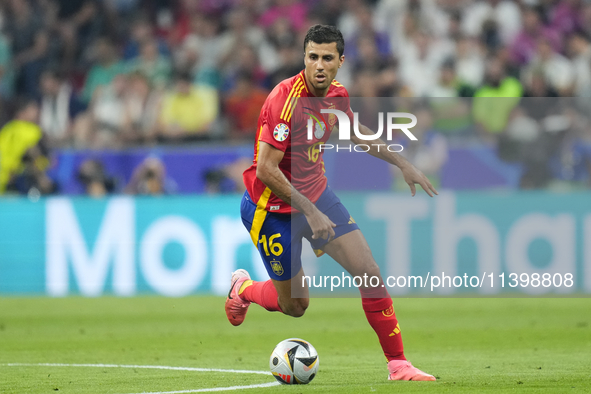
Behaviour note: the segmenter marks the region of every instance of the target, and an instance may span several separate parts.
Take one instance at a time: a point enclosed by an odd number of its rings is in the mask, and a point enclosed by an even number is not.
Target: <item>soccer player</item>
[[[348,103],[348,91],[334,79],[344,60],[344,41],[341,32],[333,26],[315,25],[309,29],[304,41],[304,70],[295,76],[279,83],[269,95],[264,104],[258,121],[253,164],[243,174],[247,190],[241,202],[241,216],[254,244],[258,249],[271,279],[263,282],[254,282],[245,270],[239,269],[232,274],[231,286],[225,306],[226,314],[231,324],[237,326],[243,322],[249,306],[253,302],[270,311],[278,311],[294,317],[302,317],[309,304],[308,288],[304,286],[302,296],[292,297],[292,284],[302,283],[301,252],[303,236],[308,239],[317,253],[327,253],[352,275],[379,277],[382,284],[379,268],[360,229],[328,185],[323,169],[322,152],[317,155],[309,155],[306,148],[319,141],[308,141],[306,127],[297,125],[292,118],[297,97],[344,98]],[[363,308],[368,321],[376,333],[388,362],[389,380],[436,380],[433,376],[423,372],[407,361],[404,355],[400,330],[391,298],[384,286],[360,288]],[[401,156],[386,149],[384,142],[381,150],[373,144],[369,154],[398,166],[414,197],[417,183],[432,197],[437,192],[423,174]],[[361,134],[374,135],[367,127],[359,125]],[[351,140],[357,145],[365,142],[353,134]],[[353,119],[352,113],[348,105],[343,110]],[[331,130],[319,139],[325,143]]]

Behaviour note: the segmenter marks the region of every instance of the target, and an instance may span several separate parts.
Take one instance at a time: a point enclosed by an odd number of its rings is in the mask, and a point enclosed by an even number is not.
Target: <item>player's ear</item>
[[[339,69],[343,64],[345,59],[345,55],[342,55],[339,59]]]

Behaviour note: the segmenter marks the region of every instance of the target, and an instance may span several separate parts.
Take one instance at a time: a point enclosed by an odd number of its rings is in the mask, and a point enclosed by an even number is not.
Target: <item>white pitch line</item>
[[[0,366],[42,366],[65,367],[84,367],[107,368],[115,368],[150,369],[173,370],[203,372],[223,372],[249,374],[256,374],[271,375],[271,373],[267,371],[241,370],[225,369],[198,368],[190,367],[159,366],[143,365],[129,365],[107,364],[73,364],[51,363],[37,363],[33,364],[29,363],[9,363],[5,364],[0,364]]]
[[[37,366],[58,367],[80,367],[103,368],[119,368],[142,369],[149,369],[172,370],[182,371],[205,372],[221,372],[245,374],[253,374],[272,375],[267,371],[241,370],[185,367],[163,366],[141,365],[98,364],[74,364],[52,363],[5,363],[0,366],[16,366],[33,367]],[[256,388],[263,388],[275,386],[281,384],[278,382],[238,386],[222,387],[186,390],[177,391],[155,392],[145,392],[137,394],[181,394],[222,391],[238,390]]]
[[[256,384],[245,386],[235,386],[214,388],[210,388],[190,390],[177,391],[157,392],[151,392],[137,393],[140,394],[178,394],[193,393],[208,392],[223,391],[238,390],[256,388],[263,388],[275,386],[280,385],[280,383],[276,381],[277,382],[273,382],[261,384]]]

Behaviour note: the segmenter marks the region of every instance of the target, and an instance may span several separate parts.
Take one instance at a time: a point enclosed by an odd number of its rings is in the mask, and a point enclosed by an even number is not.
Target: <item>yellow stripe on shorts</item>
[[[254,216],[250,232],[251,239],[255,246],[257,246],[257,243],[261,229],[267,214],[265,208],[270,197],[271,193],[270,188],[266,187],[266,188],[259,199],[257,203],[257,207]]]

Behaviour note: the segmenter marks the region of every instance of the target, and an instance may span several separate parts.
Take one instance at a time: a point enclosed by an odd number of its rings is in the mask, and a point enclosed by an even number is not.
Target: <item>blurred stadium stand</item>
[[[336,24],[346,39],[346,63],[337,76],[353,97],[446,97],[450,102],[459,97],[504,97],[517,108],[518,97],[573,97],[579,112],[588,113],[591,90],[591,2],[586,0],[481,0],[302,0],[1,0],[0,5],[0,121],[4,127],[0,132],[0,194],[51,194],[108,193],[173,194],[241,191],[239,170],[248,165],[258,113],[267,93],[280,81],[297,73],[302,67],[302,38],[309,26],[316,23]],[[451,125],[435,120],[419,150],[409,148],[405,153],[443,189],[585,189],[591,184],[591,134],[587,117],[548,135],[543,118],[530,113],[522,117],[517,109],[490,122],[479,119],[477,109],[459,115],[460,124]],[[89,186],[84,170],[95,174],[107,187]],[[139,187],[134,175],[148,179],[160,179],[154,187]],[[397,181],[390,176],[377,189],[397,189]],[[526,155],[517,146],[524,143],[533,148]],[[158,169],[145,169],[145,158],[154,158],[147,164]]]

